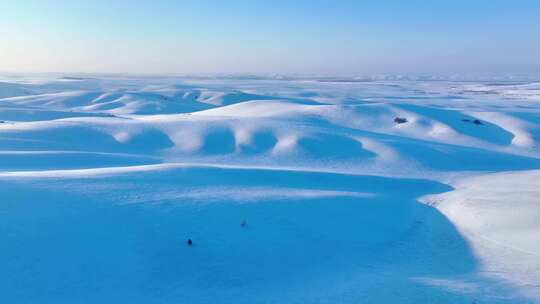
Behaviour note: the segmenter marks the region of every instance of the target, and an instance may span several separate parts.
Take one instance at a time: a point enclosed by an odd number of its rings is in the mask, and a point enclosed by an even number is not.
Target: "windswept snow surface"
[[[2,303],[515,303],[540,303],[540,119],[540,83],[513,79],[474,81],[390,78],[367,79],[228,77],[111,77],[4,76],[0,78],[0,299]],[[394,123],[395,117],[406,118],[406,123]]]

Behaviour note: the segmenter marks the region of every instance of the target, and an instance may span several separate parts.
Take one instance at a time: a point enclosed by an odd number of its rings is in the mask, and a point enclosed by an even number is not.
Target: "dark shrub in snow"
[[[477,125],[482,125],[483,124],[480,120],[476,119],[472,122]]]
[[[395,119],[394,117],[394,122],[398,124],[406,123],[407,121],[407,119],[405,118],[396,117]]]

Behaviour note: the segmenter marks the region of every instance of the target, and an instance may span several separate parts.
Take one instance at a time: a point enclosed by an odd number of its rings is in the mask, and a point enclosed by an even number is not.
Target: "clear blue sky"
[[[484,72],[540,72],[540,0],[454,0],[336,1],[300,0],[294,1],[168,0],[0,0],[0,71],[31,72],[117,72],[140,73],[288,73],[308,74],[425,73]]]

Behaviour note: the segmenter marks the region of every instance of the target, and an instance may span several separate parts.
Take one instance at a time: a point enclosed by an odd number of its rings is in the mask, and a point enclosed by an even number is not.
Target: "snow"
[[[63,77],[48,76],[0,77],[0,235],[0,301],[7,303],[178,303],[540,303],[540,238],[538,190],[540,183],[540,90],[537,82],[479,80],[375,78],[360,81],[353,79],[214,77],[131,77],[127,76]],[[407,123],[395,124],[394,117],[407,118]],[[185,243],[188,238],[195,242],[190,248]]]
[[[427,200],[434,204],[457,226],[464,237],[469,240],[476,255],[483,267],[483,271],[486,276],[502,278],[519,287],[519,291],[535,299],[540,298],[540,291],[538,283],[540,278],[540,224],[538,220],[540,213],[540,170],[534,170],[522,172],[508,172],[476,176],[457,180],[452,184],[457,190],[431,197]]]

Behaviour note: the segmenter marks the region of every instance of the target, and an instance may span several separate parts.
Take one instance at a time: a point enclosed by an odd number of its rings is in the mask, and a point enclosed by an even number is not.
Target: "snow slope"
[[[472,244],[475,255],[483,266],[483,271],[486,276],[507,279],[517,286],[522,293],[536,299],[540,297],[540,235],[540,224],[538,220],[540,216],[540,170],[521,172],[508,172],[470,177],[454,182],[455,191],[450,192],[426,198],[430,202],[436,205],[459,229],[461,233]]]
[[[369,81],[319,79],[126,77],[2,77],[0,84],[0,240],[3,245],[0,255],[0,299],[7,303],[113,303],[126,301],[138,303],[540,303],[538,246],[534,245],[540,228],[536,224],[540,160],[540,94],[537,83],[509,81],[405,80],[382,79]],[[394,123],[395,117],[406,118],[406,123]],[[191,248],[185,244],[189,237],[195,242]]]

